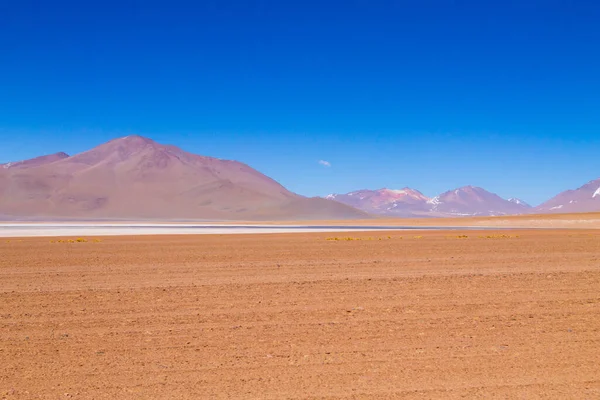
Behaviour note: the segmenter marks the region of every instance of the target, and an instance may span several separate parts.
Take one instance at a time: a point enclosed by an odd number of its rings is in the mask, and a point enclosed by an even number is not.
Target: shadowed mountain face
[[[428,198],[417,190],[406,188],[399,190],[382,189],[374,191],[368,190],[361,190],[340,195],[335,193],[326,198],[338,201],[368,212],[393,216],[463,216],[520,214],[528,212],[531,208],[528,204],[517,199],[506,200],[481,188],[470,186],[465,186],[442,194],[433,198]]]
[[[559,194],[536,208],[536,212],[547,213],[591,212],[600,210],[600,179],[595,179],[575,190],[568,190]]]
[[[0,214],[15,216],[68,217],[81,218],[146,218],[209,219],[290,219],[328,218],[365,218],[366,214],[343,204],[316,198],[305,198],[289,191],[275,181],[242,163],[191,154],[173,146],[162,145],[141,136],[129,136],[108,142],[93,149],[70,157],[63,153],[0,165]]]

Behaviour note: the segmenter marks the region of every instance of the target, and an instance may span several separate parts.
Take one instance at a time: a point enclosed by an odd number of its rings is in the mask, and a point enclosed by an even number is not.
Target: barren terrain
[[[303,221],[273,221],[269,223],[276,225],[286,224],[319,225],[336,225],[340,226],[347,225],[357,226],[362,225],[427,227],[425,226],[450,227],[486,227],[509,228],[546,228],[555,229],[559,228],[572,229],[600,229],[600,212],[584,213],[544,214],[533,214],[498,216],[440,218],[399,218],[379,217],[372,219]],[[268,222],[260,222],[265,225]]]
[[[285,398],[408,398],[600,398],[600,234],[593,230],[393,232],[116,237],[1,239],[0,252],[0,399],[50,398],[113,399],[198,398],[278,399]]]

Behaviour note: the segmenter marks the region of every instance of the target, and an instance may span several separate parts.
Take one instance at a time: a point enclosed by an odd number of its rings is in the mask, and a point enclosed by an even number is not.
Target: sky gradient
[[[560,192],[600,176],[600,3],[589,1],[263,1],[156,2],[152,1],[0,1],[0,163],[61,151],[74,154],[121,135],[138,134],[200,154],[242,161],[277,180],[291,190],[309,196],[363,189],[414,187],[431,196],[466,184],[481,186],[504,197],[519,197],[535,205]]]

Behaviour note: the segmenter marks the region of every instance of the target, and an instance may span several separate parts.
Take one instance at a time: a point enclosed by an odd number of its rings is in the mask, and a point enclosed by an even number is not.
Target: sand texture
[[[1,239],[0,253],[0,399],[68,398],[87,399],[220,399],[311,399],[536,398],[587,399],[600,398],[600,234],[590,230],[527,231],[489,232],[373,232],[248,235],[162,236],[85,238],[81,241],[58,238]]]

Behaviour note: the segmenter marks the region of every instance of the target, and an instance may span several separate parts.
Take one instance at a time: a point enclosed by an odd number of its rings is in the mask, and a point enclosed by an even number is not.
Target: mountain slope
[[[548,213],[556,213],[585,212],[600,211],[600,178],[595,180],[591,181],[577,189],[573,190],[568,190],[559,194],[546,202],[535,208],[535,212]]]
[[[5,169],[28,168],[52,163],[69,157],[69,155],[63,152],[37,157],[32,159],[14,162],[10,162],[5,164],[0,164],[0,168]]]
[[[365,218],[367,214],[336,202],[306,198],[290,192],[277,182],[240,162],[195,155],[173,146],[166,146],[139,136],[129,136],[108,142],[93,149],[70,157],[65,154],[15,163],[7,168],[0,168],[0,214],[19,216],[42,216],[88,218],[133,218],[250,219],[349,218]]]

